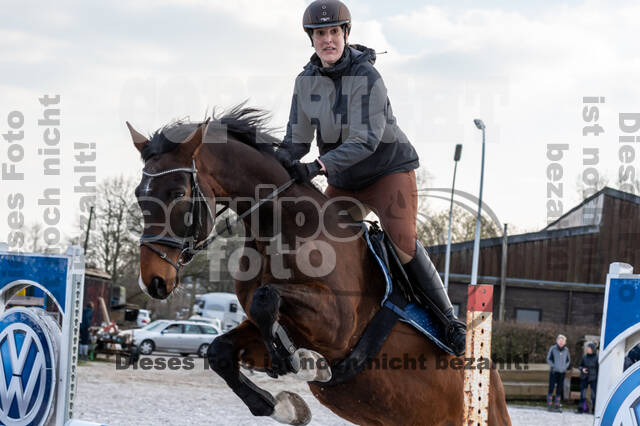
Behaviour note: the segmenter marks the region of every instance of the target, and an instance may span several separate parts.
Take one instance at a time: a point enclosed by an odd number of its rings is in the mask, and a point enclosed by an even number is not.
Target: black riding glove
[[[293,163],[290,152],[284,149],[279,149],[275,151],[275,156],[277,160],[281,163],[281,165],[287,169],[291,168]]]
[[[321,165],[317,160],[310,163],[302,163],[298,161],[294,162],[289,170],[291,176],[298,182],[302,183],[310,181],[316,176],[325,173],[321,171]]]

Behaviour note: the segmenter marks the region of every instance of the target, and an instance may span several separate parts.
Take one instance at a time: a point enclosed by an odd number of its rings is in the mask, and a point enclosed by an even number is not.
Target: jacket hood
[[[304,69],[327,76],[334,79],[342,76],[352,65],[362,63],[367,61],[374,65],[376,58],[375,50],[359,44],[350,44],[345,47],[342,57],[333,66],[324,68],[320,59],[316,52],[312,55],[309,61],[305,66]]]
[[[366,61],[369,61],[372,65],[375,64],[376,58],[376,53],[374,49],[366,47],[366,46],[358,44],[353,44],[348,46],[352,48],[352,49],[355,54],[354,62],[359,63]]]

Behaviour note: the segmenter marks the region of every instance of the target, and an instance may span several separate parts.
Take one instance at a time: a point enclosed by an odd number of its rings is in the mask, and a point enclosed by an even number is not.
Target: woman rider
[[[416,218],[417,214],[417,196],[415,170],[420,165],[417,153],[397,124],[381,76],[373,66],[376,56],[374,51],[363,46],[347,44],[351,23],[350,12],[342,2],[337,0],[316,0],[306,8],[303,18],[303,27],[316,51],[296,80],[286,135],[277,153],[278,159],[298,181],[305,182],[320,174],[326,174],[329,184],[325,192],[328,197],[344,196],[354,198],[376,213],[394,246],[417,295],[424,305],[435,304],[441,312],[438,316],[445,326],[445,338],[449,346],[459,355],[465,351],[465,325],[456,319],[452,306],[442,282],[425,249],[417,240]],[[320,155],[314,162],[303,163],[299,161],[309,150],[315,133]],[[356,220],[363,220],[362,213],[351,212]]]

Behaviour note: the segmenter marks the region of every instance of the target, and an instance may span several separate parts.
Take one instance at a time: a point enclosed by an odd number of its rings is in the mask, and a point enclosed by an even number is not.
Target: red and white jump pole
[[[464,425],[485,426],[488,421],[488,414],[490,375],[493,292],[493,285],[468,285],[467,318],[466,322],[467,328],[465,358],[471,358],[473,369],[464,369]]]

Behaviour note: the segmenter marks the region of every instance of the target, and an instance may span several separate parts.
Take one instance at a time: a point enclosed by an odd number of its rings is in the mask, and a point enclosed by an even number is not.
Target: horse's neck
[[[319,239],[327,240],[331,244],[331,238],[326,238],[329,233],[326,228],[328,224],[334,228],[340,219],[337,209],[332,206],[328,208],[323,208],[327,202],[326,198],[316,190],[306,186],[295,184],[279,194],[271,201],[264,202],[254,212],[243,219],[248,236],[264,241],[274,237],[280,235],[283,242],[292,247],[296,241]],[[279,187],[275,185],[266,185],[262,183],[255,183],[255,188],[261,186],[261,191],[253,190],[253,203],[259,203]],[[250,206],[245,203],[240,208],[236,208],[236,213],[243,214]],[[237,200],[244,199],[238,195]]]
[[[252,147],[234,140],[230,140],[223,144],[209,144],[201,155],[199,162],[210,179],[210,188],[213,193],[225,195],[230,202],[230,207],[238,214],[243,214],[254,204],[262,200],[278,188],[290,181],[291,177],[273,156],[262,153]],[[245,225],[261,225],[256,232],[256,226],[247,226],[247,231],[257,238],[271,237],[278,230],[268,225],[280,220],[283,235],[287,239],[293,238],[302,231],[302,226],[295,224],[296,218],[304,217],[304,231],[313,226],[318,226],[317,220],[321,209],[325,217],[329,215],[332,226],[339,221],[338,209],[334,206],[322,209],[328,199],[323,194],[310,186],[294,184],[277,195],[273,202],[266,202],[258,208],[256,214],[252,214],[245,218]]]
[[[372,273],[371,268],[375,267],[366,253],[366,248],[361,237],[356,237],[358,229],[348,224],[353,221],[350,217],[341,215],[338,207],[333,202],[327,205],[328,199],[312,187],[295,184],[278,195],[275,202],[269,202],[262,205],[254,212],[243,219],[247,237],[255,239],[258,250],[268,259],[279,250],[269,250],[269,239],[282,232],[282,242],[287,244],[289,250],[295,249],[300,236],[314,236],[311,240],[321,240],[335,248],[338,255],[336,259],[337,265],[342,271],[359,267],[363,268],[360,279],[355,282],[344,280],[322,279],[328,287],[334,287],[338,290],[361,291],[372,291],[369,280]],[[201,164],[210,178],[211,190],[223,193],[231,199],[231,208],[240,215],[249,208],[250,203],[235,204],[232,200],[251,199],[253,203],[266,196],[276,188],[287,182],[290,178],[285,170],[279,165],[275,159],[239,142],[232,141],[225,144],[211,144],[202,155]],[[296,252],[288,255],[293,263]],[[257,187],[261,187],[260,193],[256,194]],[[279,223],[279,229],[273,223]]]
[[[255,148],[229,137],[222,143],[206,144],[198,155],[198,170],[204,170],[204,175],[209,178],[208,182],[211,190],[217,195],[222,195],[231,199],[247,199],[256,197],[256,188],[270,185],[274,187],[280,186],[289,180],[289,175],[273,156],[260,152]],[[268,189],[264,188],[260,191],[260,196],[266,196]]]

